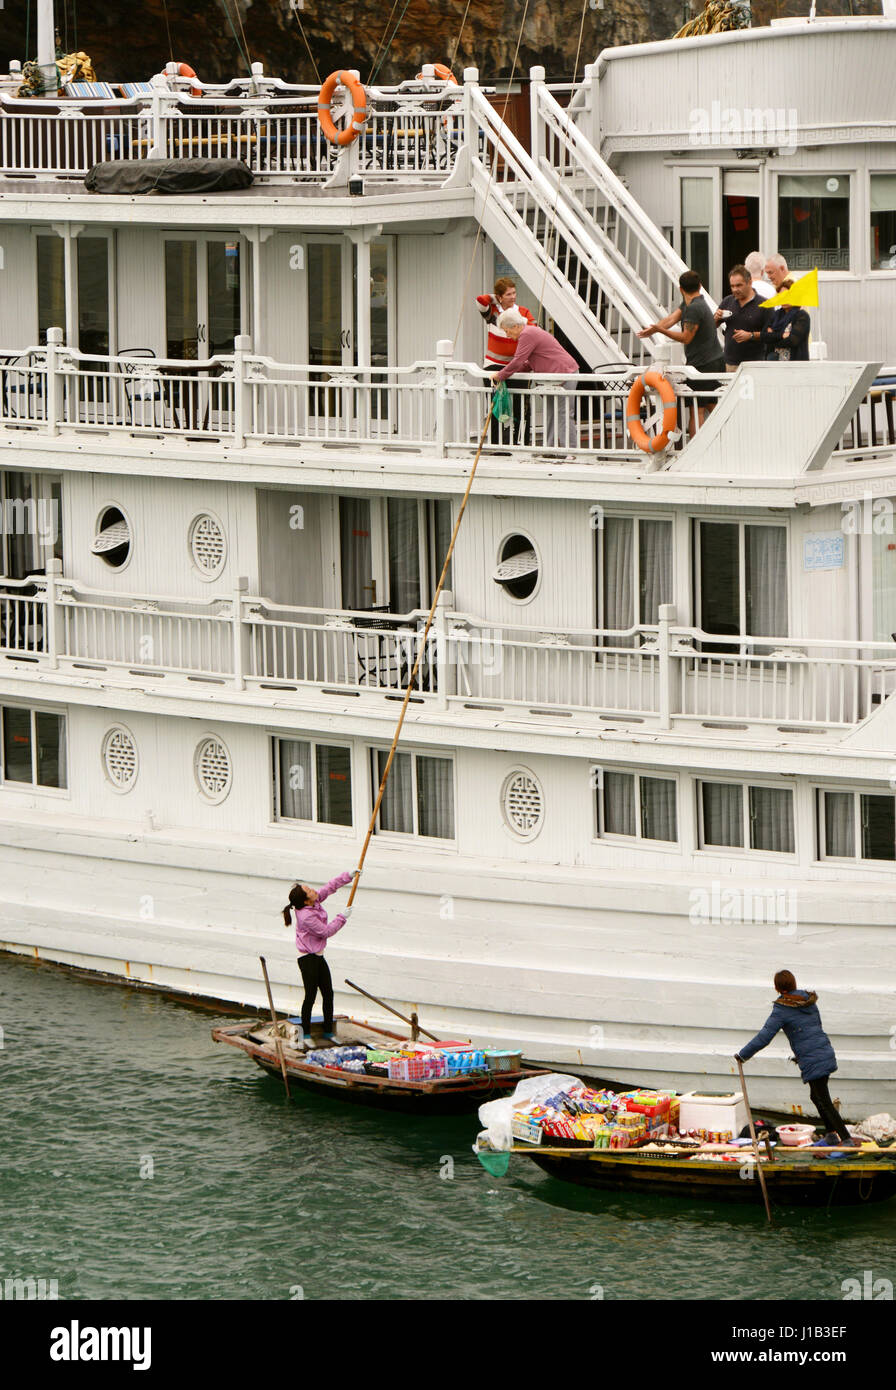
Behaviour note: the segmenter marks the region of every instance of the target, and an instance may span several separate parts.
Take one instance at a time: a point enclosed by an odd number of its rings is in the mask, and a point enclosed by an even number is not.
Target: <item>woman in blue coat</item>
[[[829,1077],[837,1068],[836,1054],[822,1026],[815,993],[797,989],[795,978],[791,972],[784,970],[775,975],[774,984],[779,996],[773,1005],[772,1012],[762,1029],[736,1055],[736,1060],[743,1062],[768,1045],[779,1031],[783,1030],[790,1044],[804,1083],[808,1084],[810,1096],[827,1131],[832,1131],[848,1143],[852,1143],[848,1130],[830,1096],[828,1085]]]

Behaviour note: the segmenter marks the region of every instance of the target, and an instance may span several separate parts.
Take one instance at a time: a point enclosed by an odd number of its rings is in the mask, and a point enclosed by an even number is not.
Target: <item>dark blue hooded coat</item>
[[[814,991],[797,990],[779,996],[766,1023],[753,1039],[740,1049],[739,1055],[743,1062],[768,1045],[780,1030],[784,1031],[800,1069],[802,1081],[807,1083],[829,1075],[837,1069],[836,1055],[829,1039],[823,1029]]]

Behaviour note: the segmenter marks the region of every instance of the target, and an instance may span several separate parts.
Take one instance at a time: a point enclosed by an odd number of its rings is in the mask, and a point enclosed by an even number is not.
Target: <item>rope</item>
[[[573,85],[577,80],[578,68],[582,44],[586,11],[589,0],[583,0],[582,12],[574,68]]]
[[[229,5],[228,0],[222,0],[223,7],[229,26],[237,47],[247,66],[247,70],[251,73],[251,64],[246,50],[241,44],[230,15]],[[237,6],[237,13],[239,16],[239,11]],[[242,28],[242,22],[240,19],[240,24]]]
[[[477,233],[461,295],[460,310],[453,340],[455,346],[460,331],[468,289],[482,232],[484,216],[497,168],[498,161],[497,154],[493,160],[482,210],[477,229]],[[515,76],[525,23],[527,18],[530,0],[526,1],[520,24],[508,88],[512,87]],[[502,114],[501,128],[507,124]],[[504,113],[507,109],[507,104],[505,100]]]
[[[322,85],[322,79],[309,43],[299,11],[294,11],[298,23],[302,38],[318,83]]]
[[[388,45],[384,46],[378,62],[375,65],[370,77],[368,85],[371,84],[378,73],[386,56],[388,50],[394,42],[402,22],[409,6],[410,0],[405,0],[404,7],[392,33]]]
[[[367,82],[367,87],[371,84],[377,61],[383,48],[386,35],[390,24],[397,8],[399,0],[393,0],[392,8],[385,24],[383,32],[377,45]]]
[[[374,830],[410,700],[434,618],[437,605],[443,589],[462,520],[472,488],[491,417],[491,404],[486,415],[477,449],[463,498],[459,508],[451,539],[422,636],[419,642],[416,660],[408,679],[408,683],[386,765],[383,772],[375,803],[348,899],[348,906],[352,904],[358,884],[360,874]]]
[[[470,7],[471,0],[467,0],[467,2],[461,24],[448,65],[449,69],[453,71],[459,48],[461,39],[465,26]]]
[[[167,0],[163,0],[163,5],[166,28],[168,40],[169,52],[169,57],[170,61],[174,62],[173,43],[170,27]]]

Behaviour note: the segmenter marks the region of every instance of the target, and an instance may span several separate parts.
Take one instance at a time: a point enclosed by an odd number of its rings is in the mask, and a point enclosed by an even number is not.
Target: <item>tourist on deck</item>
[[[715,322],[723,327],[725,367],[728,372],[736,371],[741,362],[764,359],[765,353],[761,340],[761,332],[773,311],[760,308],[760,300],[754,289],[750,273],[745,265],[735,265],[729,273],[730,294],[722,299],[715,315]]]
[[[758,251],[753,251],[746,257],[744,263],[751,276],[752,286],[761,303],[764,299],[772,297],[775,291],[771,283],[764,277],[766,258]]]
[[[515,342],[515,351],[511,361],[497,372],[496,381],[504,381],[522,371],[527,371],[532,374],[563,374],[569,378],[563,384],[564,396],[547,396],[545,406],[545,448],[551,450],[556,442],[562,453],[578,444],[577,430],[572,419],[571,398],[566,394],[575,390],[578,365],[574,358],[561,346],[551,334],[527,322],[516,308],[503,311],[498,320],[498,328]]]
[[[686,365],[701,373],[725,373],[725,361],[719,343],[715,317],[702,293],[702,284],[697,272],[688,269],[678,278],[683,300],[678,308],[663,319],[639,331],[638,337],[643,339],[658,333],[684,345]],[[695,394],[694,402],[696,409],[690,420],[690,433],[695,433],[698,423],[702,426],[706,414],[716,405],[716,396]],[[716,392],[721,381],[710,379],[699,382],[700,390]],[[681,322],[680,330],[674,326]]]
[[[766,359],[770,361],[809,361],[810,314],[802,306],[785,304],[763,312],[769,316],[761,331],[761,341]],[[791,289],[795,281],[787,277],[779,288],[779,293]]]
[[[493,294],[482,294],[477,297],[477,305],[487,325],[488,334],[484,365],[485,372],[496,373],[514,357],[515,341],[498,328],[498,319],[503,312],[515,307],[528,324],[535,325],[535,320],[529,309],[516,305],[517,289],[516,283],[511,277],[500,277],[495,281]],[[530,435],[527,397],[522,389],[528,384],[524,379],[516,383],[520,389],[510,397],[513,415],[512,430],[512,442],[527,443]],[[490,443],[502,443],[503,433],[498,422],[493,416],[490,423]]]
[[[352,881],[353,874],[346,871],[317,890],[305,884],[295,883],[289,893],[289,904],[282,910],[285,926],[294,925],[299,967],[305,991],[301,1012],[302,1026],[306,1050],[311,1046],[311,1017],[318,990],[321,994],[324,1020],[324,1038],[332,1041],[334,1037],[334,997],[330,971],[323,954],[328,939],[342,929],[351,914],[351,906],[329,920],[321,904],[329,896]]]
[[[784,281],[789,275],[788,266],[785,258],[779,253],[773,253],[767,257],[765,268],[765,279],[771,283],[774,293],[778,293],[781,289]]]
[[[783,1030],[799,1067],[802,1081],[809,1086],[809,1094],[826,1130],[835,1133],[848,1144],[853,1143],[845,1124],[829,1094],[828,1080],[838,1066],[834,1049],[822,1027],[816,993],[797,989],[795,978],[791,971],[781,970],[774,976],[774,984],[778,997],[764,1026],[736,1055],[736,1060],[743,1062],[768,1045],[779,1031]]]

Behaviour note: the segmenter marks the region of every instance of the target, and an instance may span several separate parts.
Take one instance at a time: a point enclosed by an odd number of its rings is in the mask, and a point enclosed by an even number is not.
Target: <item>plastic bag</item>
[[[505,382],[501,381],[497,385],[494,391],[491,410],[492,415],[499,424],[503,426],[509,423],[513,419],[509,391]]]
[[[511,1127],[514,1110],[525,1103],[544,1100],[560,1091],[564,1091],[581,1084],[581,1079],[563,1074],[550,1073],[546,1075],[526,1078],[518,1083],[512,1096],[485,1103],[479,1107],[479,1121],[487,1136],[492,1149],[500,1151],[512,1148],[513,1142]]]
[[[852,1130],[877,1142],[888,1139],[896,1139],[896,1121],[888,1113],[879,1113],[864,1120]]]

